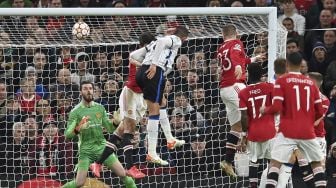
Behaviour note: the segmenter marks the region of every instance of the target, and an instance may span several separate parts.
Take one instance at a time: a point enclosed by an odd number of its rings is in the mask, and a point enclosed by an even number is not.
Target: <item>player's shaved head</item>
[[[156,40],[154,35],[152,33],[148,32],[145,32],[141,34],[139,38],[139,42],[140,46],[145,46],[145,45],[150,43],[155,40]]]
[[[248,71],[248,81],[251,83],[256,83],[260,81],[262,76],[262,68],[260,64],[258,63],[253,63],[249,64],[247,69]]]
[[[321,74],[317,72],[309,72],[308,74],[309,78],[313,79],[316,83],[317,86],[320,87],[321,87],[321,86],[323,82],[323,78],[322,74]]]
[[[297,52],[294,52],[287,55],[287,62],[290,66],[299,67],[300,67],[302,60],[302,56],[301,54]]]
[[[237,32],[236,27],[232,24],[227,24],[229,25],[224,25],[222,29],[222,32],[225,37],[228,36],[236,36]]]

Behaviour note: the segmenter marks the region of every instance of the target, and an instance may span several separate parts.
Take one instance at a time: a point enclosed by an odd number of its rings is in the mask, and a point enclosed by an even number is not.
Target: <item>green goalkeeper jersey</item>
[[[85,152],[83,153],[89,152],[89,153],[97,151],[97,149],[102,149],[99,147],[105,147],[106,140],[103,134],[103,127],[105,127],[108,132],[112,133],[115,129],[115,128],[112,122],[109,118],[107,113],[105,109],[102,105],[92,101],[90,106],[85,106],[82,102],[75,106],[75,108],[70,112],[67,124],[67,128],[65,132],[65,136],[70,139],[76,136],[75,129],[78,124],[85,117],[89,117],[88,122],[82,126],[80,130],[78,135],[79,139],[79,149],[80,153]]]

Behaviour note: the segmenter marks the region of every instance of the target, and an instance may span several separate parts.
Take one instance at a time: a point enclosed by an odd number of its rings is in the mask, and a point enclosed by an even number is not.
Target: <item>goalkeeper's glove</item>
[[[121,114],[120,113],[120,109],[116,110],[118,111],[114,111],[113,116],[113,122],[117,128],[118,124],[119,125],[122,120]]]
[[[87,124],[89,120],[89,116],[84,116],[81,121],[80,121],[78,125],[76,125],[75,129],[75,133],[78,134],[79,133],[81,128]]]

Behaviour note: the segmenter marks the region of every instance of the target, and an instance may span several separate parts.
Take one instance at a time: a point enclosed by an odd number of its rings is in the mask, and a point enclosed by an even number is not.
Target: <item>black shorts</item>
[[[144,99],[148,100],[155,103],[159,103],[160,104],[162,100],[166,81],[163,75],[163,70],[159,67],[157,66],[155,75],[152,79],[148,79],[147,76],[146,72],[150,66],[151,65],[142,65],[138,70],[136,74],[136,81],[139,86],[142,90]]]

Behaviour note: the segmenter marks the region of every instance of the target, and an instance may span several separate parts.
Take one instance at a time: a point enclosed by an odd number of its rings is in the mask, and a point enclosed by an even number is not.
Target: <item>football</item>
[[[76,23],[75,24],[72,29],[72,35],[78,39],[80,40],[84,39],[89,36],[90,32],[90,29],[88,25],[84,22],[81,21]]]

